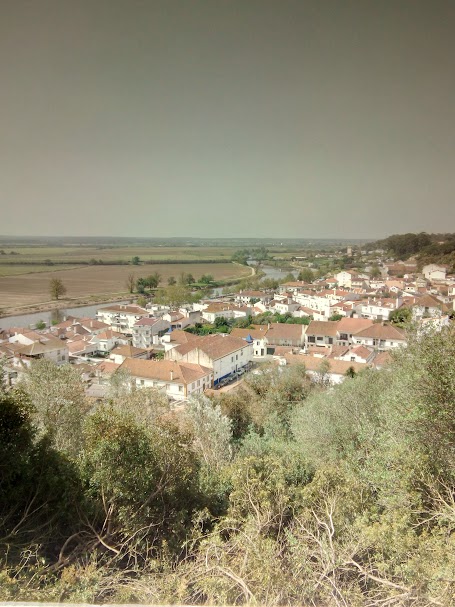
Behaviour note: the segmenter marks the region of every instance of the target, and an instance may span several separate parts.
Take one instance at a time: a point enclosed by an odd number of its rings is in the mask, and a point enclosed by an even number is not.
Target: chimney
[[[173,370],[170,370],[170,379],[172,382],[174,378],[174,374]]]

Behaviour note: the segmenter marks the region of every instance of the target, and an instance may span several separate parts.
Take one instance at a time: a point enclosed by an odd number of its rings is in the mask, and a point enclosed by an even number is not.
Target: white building
[[[13,366],[29,365],[33,360],[44,359],[49,360],[58,365],[62,365],[69,362],[69,353],[67,344],[63,341],[48,334],[40,335],[39,339],[21,347],[15,351]]]
[[[428,264],[422,268],[422,272],[425,278],[430,281],[437,280],[446,280],[446,267],[441,265],[433,264]]]
[[[198,364],[213,370],[214,385],[217,385],[222,379],[248,367],[252,357],[252,345],[241,339],[227,335],[215,334],[193,339],[187,343],[179,345],[165,352],[165,359]]]
[[[133,346],[140,348],[150,348],[160,343],[160,338],[168,331],[171,326],[170,322],[161,317],[162,318],[143,318],[136,322],[132,329]]]
[[[397,328],[391,325],[385,325],[378,323],[357,333],[353,338],[353,342],[357,345],[361,345],[381,351],[389,350],[406,345],[406,337],[404,332]]]
[[[113,330],[109,329],[95,335],[91,338],[90,342],[96,346],[96,351],[98,352],[105,353],[109,352],[119,345],[127,345],[129,342],[129,338],[123,334]]]
[[[356,307],[356,311],[359,316],[366,319],[377,320],[388,320],[389,316],[393,311],[401,306],[403,302],[402,298],[397,297],[396,299],[375,299],[362,302]]]
[[[98,309],[97,314],[97,319],[109,325],[113,329],[122,332],[130,334],[132,333],[132,329],[136,322],[142,318],[150,316],[150,313],[146,310],[136,305],[129,305],[119,304],[105,307]]]
[[[197,364],[167,360],[159,361],[154,361],[128,358],[120,365],[119,370],[127,371],[137,387],[154,388],[164,391],[169,398],[175,400],[184,400],[193,395],[200,394],[213,385],[213,373],[212,369]]]

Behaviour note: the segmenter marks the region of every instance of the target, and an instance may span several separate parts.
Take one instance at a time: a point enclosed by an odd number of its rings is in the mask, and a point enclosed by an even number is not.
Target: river
[[[19,315],[5,317],[0,319],[0,329],[7,329],[13,327],[21,327],[34,328],[38,322],[43,321],[49,326],[53,321],[62,322],[65,316],[86,317],[90,317],[95,318],[98,309],[109,305],[118,304],[125,304],[130,303],[130,300],[127,301],[109,302],[92,305],[69,308]]]

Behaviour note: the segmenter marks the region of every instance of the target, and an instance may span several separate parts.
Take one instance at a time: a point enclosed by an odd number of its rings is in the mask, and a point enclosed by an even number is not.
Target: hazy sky
[[[403,231],[455,231],[455,1],[409,0],[0,0],[0,234],[54,235],[325,237],[379,237]]]

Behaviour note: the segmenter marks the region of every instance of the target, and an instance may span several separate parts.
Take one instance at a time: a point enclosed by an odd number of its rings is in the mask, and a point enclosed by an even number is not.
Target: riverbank
[[[45,314],[90,306],[101,305],[124,301],[132,298],[125,294],[118,293],[111,296],[106,295],[102,296],[93,296],[86,298],[67,298],[56,301],[44,302],[40,304],[33,304],[6,308],[0,311],[0,328],[2,325],[2,319],[7,319],[12,317],[39,314]]]

